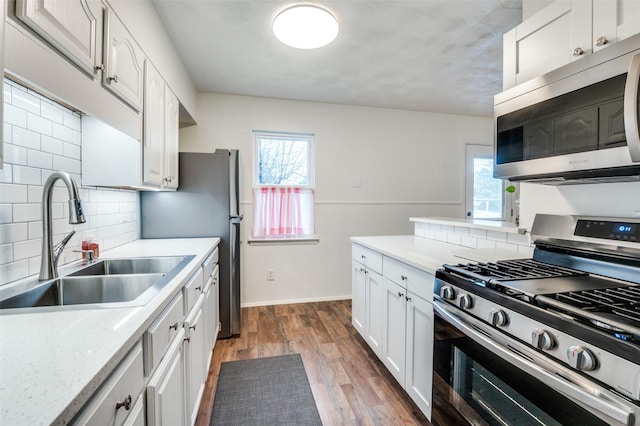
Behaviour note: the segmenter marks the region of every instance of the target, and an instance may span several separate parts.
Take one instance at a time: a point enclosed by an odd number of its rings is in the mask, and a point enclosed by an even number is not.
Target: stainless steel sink
[[[174,257],[156,257],[134,258],[108,259],[100,260],[93,264],[71,274],[69,276],[109,275],[126,274],[141,274],[166,273],[170,271],[184,260],[187,256],[176,256]]]
[[[173,256],[168,257],[126,258],[100,260],[62,277],[42,282],[33,280],[25,283],[18,288],[8,289],[0,294],[0,313],[11,313],[13,308],[64,309],[82,308],[109,308],[139,306],[145,305],[151,300],[192,260],[194,256]]]
[[[162,278],[163,274],[145,274],[143,275],[95,276],[87,277],[63,277],[46,282],[41,285],[0,302],[0,308],[12,308],[85,304],[104,303],[127,302],[137,298]]]

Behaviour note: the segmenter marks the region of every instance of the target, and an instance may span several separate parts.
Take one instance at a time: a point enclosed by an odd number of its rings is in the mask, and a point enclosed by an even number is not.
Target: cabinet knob
[[[114,83],[118,83],[118,76],[116,75],[112,76],[114,77],[109,77],[108,79],[109,81]]]
[[[198,291],[202,291],[202,287],[200,286],[194,288],[196,289],[194,290]]]
[[[183,340],[187,342],[190,342],[190,337],[185,337]]]
[[[407,276],[401,275],[401,280],[406,281],[407,280]]]
[[[606,37],[602,36],[602,37],[597,38],[596,42],[596,46],[602,46],[608,43],[608,39]]]
[[[132,399],[131,395],[129,395],[121,402],[117,402],[116,405],[116,410],[121,409],[119,408],[124,407],[126,411],[130,410],[131,406]]]
[[[178,326],[178,322],[176,322],[168,327],[171,329],[177,330]]]
[[[95,66],[95,72],[100,71],[104,72],[105,71],[105,67],[104,64],[102,64],[98,66]]]
[[[411,301],[413,299],[410,297],[406,296],[405,298],[407,302]]]
[[[400,292],[397,293],[399,297],[404,297],[404,294]]]
[[[361,256],[362,259],[366,259],[366,257],[364,254],[362,255]]]
[[[583,49],[579,47],[578,47],[573,50],[573,56],[580,56],[584,54],[585,53]]]
[[[193,325],[188,328],[192,330],[194,330],[195,332],[196,328],[196,324]]]

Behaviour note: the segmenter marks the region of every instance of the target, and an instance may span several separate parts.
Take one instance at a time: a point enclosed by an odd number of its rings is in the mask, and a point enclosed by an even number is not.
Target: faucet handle
[[[78,252],[83,254],[83,259],[85,259],[89,261],[93,261],[94,260],[94,256],[95,254],[93,250],[73,250],[73,252]]]
[[[70,239],[75,235],[76,231],[72,230],[69,234],[62,239],[53,249],[54,262],[56,266],[57,265],[59,256]]]

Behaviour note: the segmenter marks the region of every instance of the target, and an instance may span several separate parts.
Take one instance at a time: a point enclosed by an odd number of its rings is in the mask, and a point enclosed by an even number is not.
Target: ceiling
[[[234,94],[410,110],[488,116],[493,115],[493,96],[502,90],[502,35],[522,21],[522,0],[338,0],[314,0],[307,2],[326,7],[337,17],[341,29],[334,43],[319,49],[301,50],[285,46],[276,39],[270,25],[278,12],[296,2],[269,0],[152,0],[197,89],[203,92]]]

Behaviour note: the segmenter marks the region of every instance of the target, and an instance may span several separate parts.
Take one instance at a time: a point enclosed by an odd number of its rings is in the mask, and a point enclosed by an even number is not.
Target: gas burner
[[[546,263],[531,259],[518,259],[516,260],[508,260],[484,263],[475,263],[451,265],[444,265],[445,270],[451,271],[463,276],[466,276],[486,282],[496,282],[512,280],[541,279],[539,278],[558,278],[587,275],[587,273],[573,269]]]

